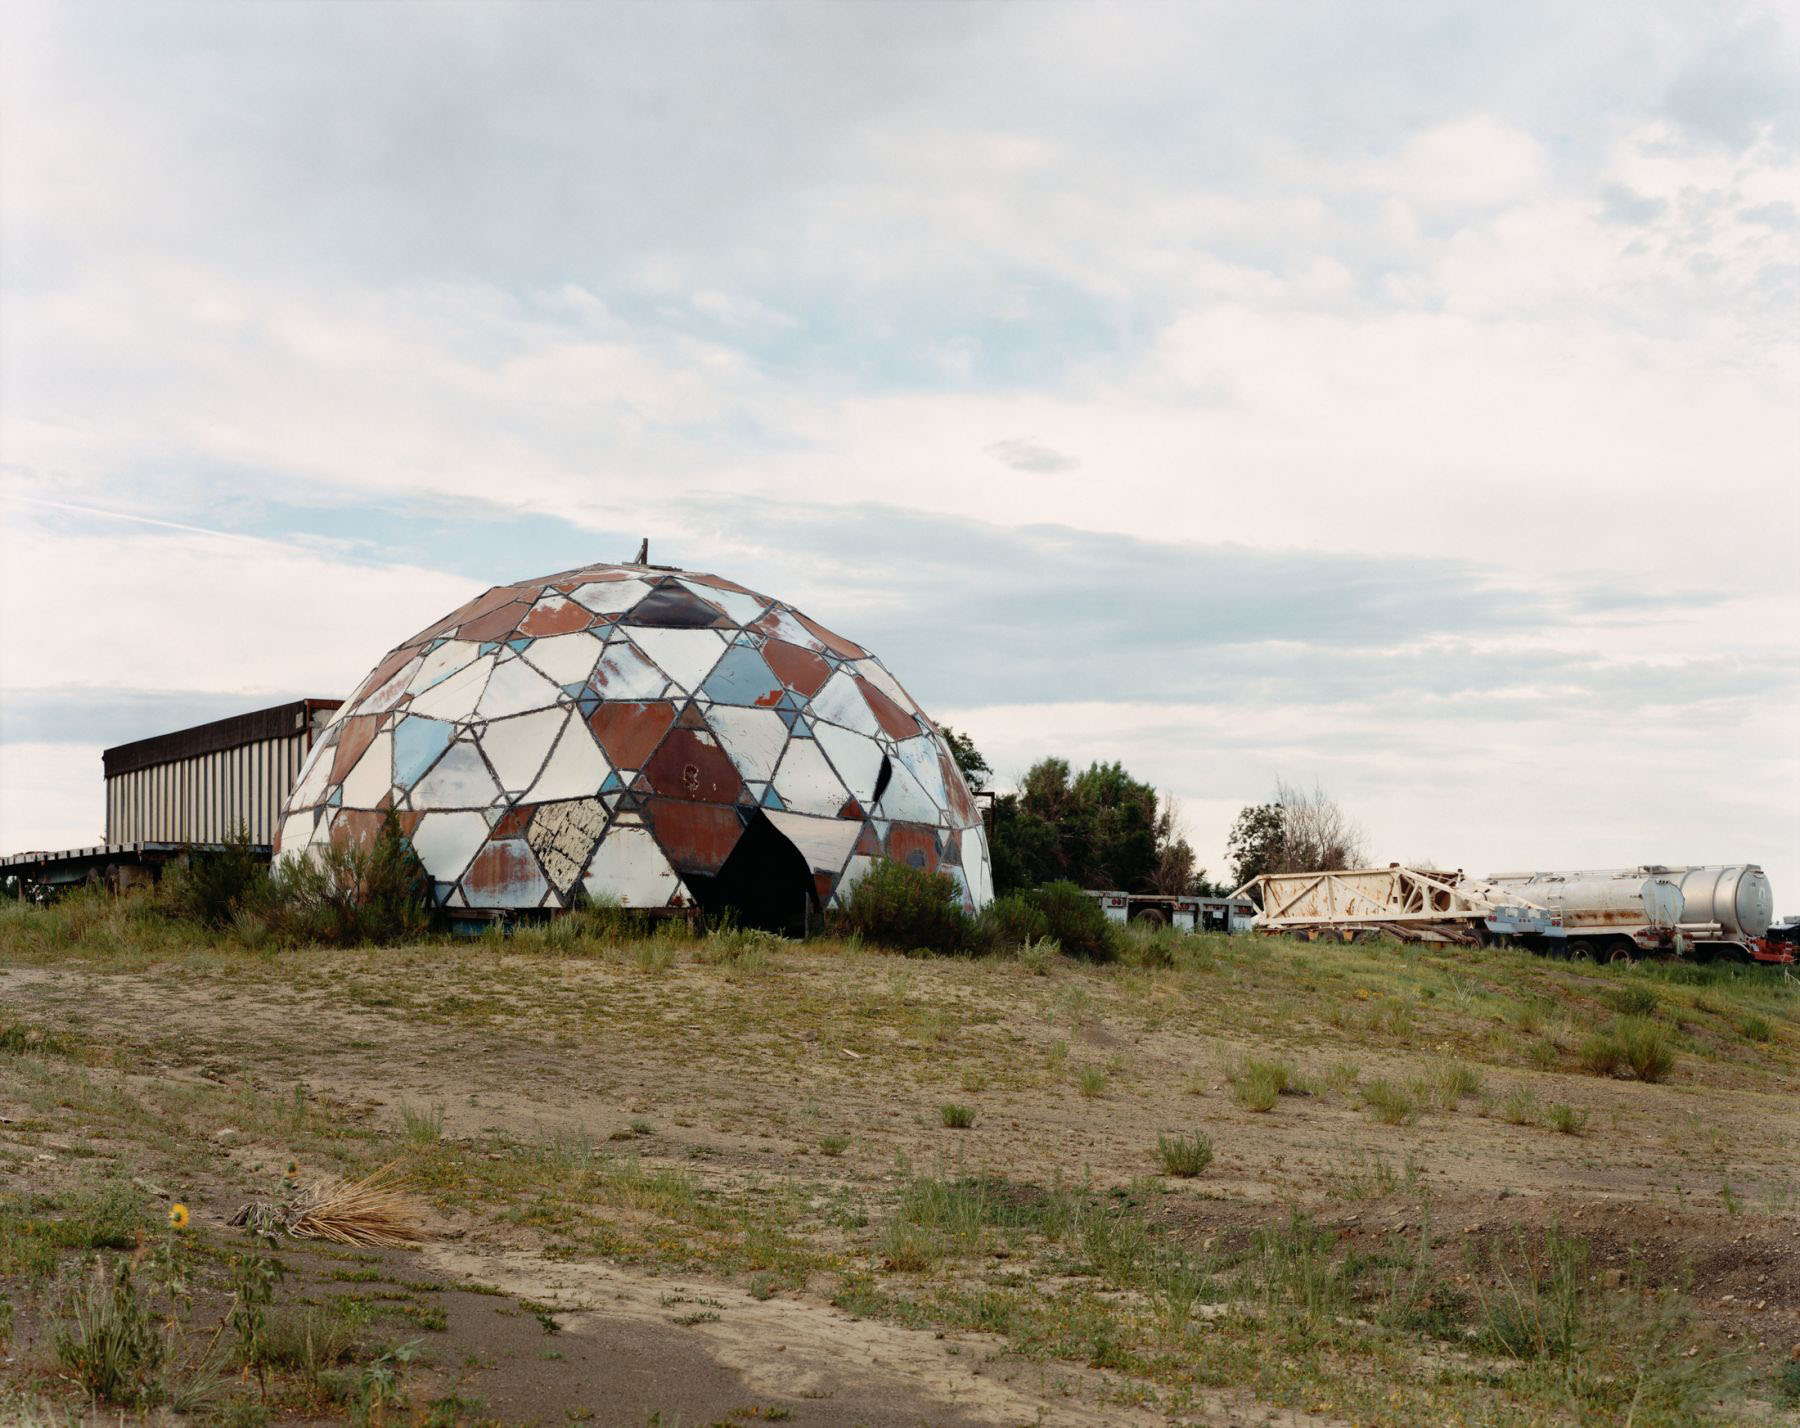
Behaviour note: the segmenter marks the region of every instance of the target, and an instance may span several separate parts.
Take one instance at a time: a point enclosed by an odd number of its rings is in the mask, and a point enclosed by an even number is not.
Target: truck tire
[[[1594,962],[1594,946],[1588,939],[1578,938],[1569,941],[1566,945],[1566,954],[1569,960],[1581,962]]]
[[[1150,907],[1141,910],[1132,915],[1132,921],[1152,929],[1159,929],[1168,924],[1167,920],[1161,909]]]

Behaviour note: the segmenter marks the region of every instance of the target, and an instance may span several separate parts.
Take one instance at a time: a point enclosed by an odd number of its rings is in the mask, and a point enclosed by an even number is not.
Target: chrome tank
[[[1681,920],[1687,924],[1719,923],[1725,936],[1759,939],[1766,935],[1773,920],[1772,886],[1763,871],[1757,865],[1715,865],[1671,868],[1663,875],[1680,887],[1686,905]]]
[[[1497,874],[1485,880],[1485,888],[1509,890],[1528,901],[1563,913],[1565,928],[1649,926],[1671,928],[1686,919],[1684,895],[1672,876],[1635,870],[1612,872],[1542,872]]]

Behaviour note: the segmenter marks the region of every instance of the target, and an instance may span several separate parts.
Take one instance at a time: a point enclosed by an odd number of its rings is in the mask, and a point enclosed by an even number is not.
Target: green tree
[[[1227,839],[1238,886],[1266,873],[1334,871],[1356,866],[1365,860],[1364,835],[1356,823],[1317,785],[1309,792],[1278,780],[1275,800],[1242,808]]]
[[[945,724],[940,730],[950,749],[954,760],[972,791],[979,791],[985,788],[992,773],[989,763],[976,747],[970,737]]]

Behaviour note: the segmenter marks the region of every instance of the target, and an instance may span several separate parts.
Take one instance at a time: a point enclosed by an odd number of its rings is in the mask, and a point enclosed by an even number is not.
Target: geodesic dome
[[[951,875],[972,911],[993,895],[982,819],[941,733],[876,657],[787,605],[715,576],[646,565],[599,565],[492,589],[389,652],[361,683],[314,747],[287,803],[276,846],[283,857],[328,843],[372,839],[391,809],[449,908],[565,908],[580,893],[634,907],[731,907],[755,925],[787,926],[839,898],[881,856]]]

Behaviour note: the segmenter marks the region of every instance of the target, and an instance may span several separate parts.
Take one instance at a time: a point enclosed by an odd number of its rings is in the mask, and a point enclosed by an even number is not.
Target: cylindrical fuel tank
[[[1690,924],[1719,923],[1727,936],[1758,938],[1765,936],[1773,920],[1772,888],[1766,875],[1756,865],[1720,865],[1677,868],[1664,875],[1679,885],[1686,905],[1681,920]]]
[[[1546,872],[1497,874],[1485,881],[1497,888],[1511,888],[1530,901],[1563,912],[1565,926],[1624,926],[1645,924],[1669,928],[1684,920],[1684,898],[1673,877],[1634,871],[1626,873]]]

